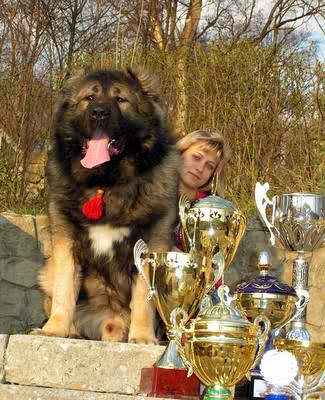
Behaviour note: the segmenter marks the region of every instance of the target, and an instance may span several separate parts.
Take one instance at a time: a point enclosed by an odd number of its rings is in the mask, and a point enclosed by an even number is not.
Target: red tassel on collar
[[[98,189],[96,195],[92,197],[84,203],[82,207],[82,211],[83,215],[89,219],[94,220],[98,220],[102,217],[104,204],[103,196],[104,194],[104,190]]]

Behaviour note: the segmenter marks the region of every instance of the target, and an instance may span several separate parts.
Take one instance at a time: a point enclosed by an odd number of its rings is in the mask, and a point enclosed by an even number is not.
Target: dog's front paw
[[[36,335],[53,336],[62,337],[68,337],[69,335],[69,328],[62,322],[60,318],[56,317],[54,317],[49,319],[47,323],[40,329],[34,329],[31,333],[31,334]]]
[[[147,344],[156,345],[158,344],[158,340],[155,336],[150,334],[148,335],[143,334],[139,334],[137,335],[129,335],[128,341],[129,343],[142,344]]]

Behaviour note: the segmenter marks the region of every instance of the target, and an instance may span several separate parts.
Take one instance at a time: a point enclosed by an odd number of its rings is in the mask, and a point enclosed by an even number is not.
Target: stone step
[[[33,394],[37,387],[68,389],[66,399],[75,399],[73,391],[84,391],[82,399],[110,399],[114,397],[106,397],[86,396],[86,393],[95,392],[135,396],[139,391],[141,368],[152,366],[159,359],[165,348],[164,346],[144,345],[121,343],[114,343],[29,335],[0,335],[0,381],[6,384],[15,384],[29,386],[31,391],[29,395],[31,399],[37,399]],[[20,391],[29,390],[28,388],[3,385],[4,394],[0,395],[1,400],[14,398],[9,395],[17,389],[17,400]],[[44,399],[56,399],[56,392],[49,391],[49,396]]]
[[[3,400],[157,400],[155,398],[132,395],[127,395],[111,393],[100,393],[85,391],[61,389],[48,388],[28,386],[5,384],[0,384],[0,399]],[[158,399],[163,400],[165,399]]]

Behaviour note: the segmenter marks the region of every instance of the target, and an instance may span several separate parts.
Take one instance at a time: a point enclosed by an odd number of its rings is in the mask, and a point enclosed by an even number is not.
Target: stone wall
[[[44,216],[21,216],[10,213],[2,213],[0,217],[0,333],[23,333],[34,327],[41,326],[45,318],[42,308],[41,296],[37,288],[36,275],[45,258],[50,257],[51,251],[48,223],[48,218]],[[284,279],[289,284],[291,280],[290,262],[286,259],[287,254],[277,251],[269,245],[268,232],[257,217],[251,217],[248,221],[247,230],[234,259],[226,273],[225,279],[227,284],[234,290],[235,286],[244,280],[249,280],[257,273],[256,266],[259,251],[266,249],[271,253],[274,266],[273,272]],[[308,310],[309,329],[312,335],[313,340],[320,341],[325,341],[325,250],[320,250],[314,254],[311,264],[310,277],[310,288],[311,299]]]
[[[29,335],[0,335],[0,400],[153,400],[153,398],[138,395],[140,384],[141,369],[152,366],[160,357],[165,348],[164,346],[142,345],[68,339]]]
[[[38,218],[30,216],[20,216],[13,214],[5,213],[0,215],[0,333],[11,333],[25,332],[36,326],[39,326],[44,320],[41,297],[37,287],[36,279],[37,273],[43,261],[43,253],[42,242],[37,227]]]

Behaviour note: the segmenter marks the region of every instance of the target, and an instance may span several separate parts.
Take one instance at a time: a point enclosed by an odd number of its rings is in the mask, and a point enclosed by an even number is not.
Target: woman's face
[[[215,150],[210,150],[202,147],[202,143],[197,143],[190,146],[187,150],[182,153],[183,164],[180,178],[183,183],[188,187],[197,190],[208,182],[212,175],[217,165],[217,154]]]

